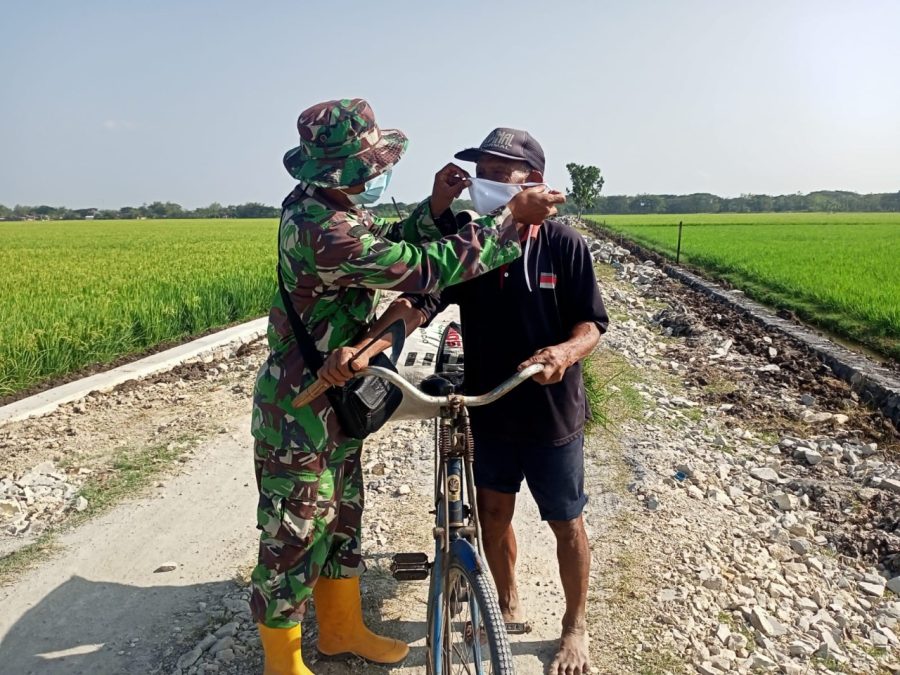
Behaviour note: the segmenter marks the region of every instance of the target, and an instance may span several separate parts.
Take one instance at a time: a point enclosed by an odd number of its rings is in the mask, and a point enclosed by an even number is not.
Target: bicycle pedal
[[[411,581],[427,579],[430,573],[430,569],[431,565],[428,560],[428,556],[424,553],[415,552],[417,553],[398,553],[393,556],[390,568],[393,577],[399,581]]]

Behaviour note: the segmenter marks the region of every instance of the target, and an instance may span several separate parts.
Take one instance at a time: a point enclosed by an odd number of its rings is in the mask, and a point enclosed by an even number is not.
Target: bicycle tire
[[[469,600],[476,603],[480,615],[491,666],[490,675],[514,675],[515,669],[505,625],[491,578],[484,564],[470,565],[458,556],[451,554],[446,580],[451,581],[455,578],[463,578],[467,584],[470,593]],[[436,675],[432,661],[432,656],[435,613],[430,603],[427,622],[428,668],[429,675]],[[448,668],[446,664],[442,664],[443,675],[454,675],[458,672],[476,673],[481,671],[474,669],[459,670]],[[449,622],[445,620],[442,632],[442,640],[446,638]],[[438,597],[443,602],[443,597],[429,593],[430,598]],[[439,582],[432,577],[432,584]]]

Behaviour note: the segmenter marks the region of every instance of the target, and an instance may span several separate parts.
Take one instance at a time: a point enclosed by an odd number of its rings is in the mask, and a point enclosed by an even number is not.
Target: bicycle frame
[[[435,526],[433,531],[435,542],[435,554],[431,572],[435,581],[430,588],[429,606],[436,614],[432,623],[432,633],[429,638],[433,671],[434,675],[442,674],[444,659],[450,647],[443,642],[444,624],[451,616],[452,589],[448,588],[448,561],[454,557],[471,571],[480,571],[483,554],[473,476],[474,447],[466,408],[459,400],[451,405],[442,407],[436,420],[435,437],[436,444],[435,465]],[[480,625],[477,603],[469,601],[474,633],[478,633]],[[480,658],[481,641],[475,636],[473,646],[476,658]]]
[[[481,674],[482,650],[487,648],[480,642],[483,624],[477,600],[470,591],[468,598],[453,598],[455,589],[449,588],[451,561],[472,576],[483,573],[483,552],[473,473],[474,447],[467,407],[486,405],[498,399],[542,370],[543,364],[533,364],[502,383],[486,395],[472,396],[453,393],[441,396],[428,395],[418,389],[396,372],[378,367],[368,367],[359,375],[376,375],[397,385],[404,392],[404,402],[393,419],[435,419],[434,515],[435,557],[430,566],[431,582],[428,601],[430,633],[428,637],[430,675],[443,675],[444,660],[451,652],[451,636],[445,625],[453,616],[452,603],[467,602],[472,632],[471,643],[477,674]],[[428,576],[429,566],[425,554],[402,554],[406,558],[400,563],[398,553],[395,557],[395,577],[405,571],[404,578],[421,579]]]

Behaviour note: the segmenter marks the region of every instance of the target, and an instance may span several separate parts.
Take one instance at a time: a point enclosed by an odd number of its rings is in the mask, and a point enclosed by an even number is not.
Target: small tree
[[[567,197],[573,201],[578,210],[579,218],[586,210],[591,208],[599,197],[604,183],[604,179],[599,168],[594,166],[581,165],[574,163],[568,163],[566,167],[569,173],[572,186],[567,192]]]

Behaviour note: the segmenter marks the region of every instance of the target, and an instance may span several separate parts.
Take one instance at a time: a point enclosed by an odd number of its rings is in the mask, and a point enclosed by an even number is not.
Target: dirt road
[[[207,618],[198,605],[230,586],[237,570],[253,556],[255,497],[248,443],[248,418],[242,416],[226,421],[228,432],[199,447],[196,458],[185,469],[143,498],[126,503],[59,538],[60,552],[36,567],[21,574],[14,584],[0,589],[0,673],[19,674],[79,673],[99,675],[155,672],[170,645],[174,623],[186,632],[203,628]],[[167,562],[177,563],[177,568],[167,572],[153,572]]]

